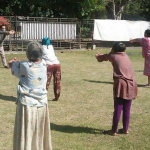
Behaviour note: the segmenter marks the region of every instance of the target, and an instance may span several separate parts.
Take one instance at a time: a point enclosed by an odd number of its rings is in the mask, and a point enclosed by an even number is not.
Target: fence
[[[33,17],[13,16],[5,16],[3,17],[7,18],[11,25],[11,29],[15,30],[15,34],[10,36],[7,36],[4,43],[6,47],[6,49],[10,50],[21,51],[25,49],[27,44],[31,41],[36,40],[40,42],[43,37],[47,36],[51,39],[51,43],[52,43],[55,49],[66,49],[84,48],[88,48],[92,46],[92,41],[93,43],[92,36],[93,34],[94,20],[85,20],[79,21],[78,19],[72,18],[55,18],[37,17]]]

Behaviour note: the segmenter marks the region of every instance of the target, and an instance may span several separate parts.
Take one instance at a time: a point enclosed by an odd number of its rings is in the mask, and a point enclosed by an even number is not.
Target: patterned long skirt
[[[16,110],[16,114],[14,130],[13,149],[14,150],[52,150],[51,136],[50,127],[50,122],[49,115],[48,106],[46,105],[42,107],[32,107],[24,105],[23,105],[19,102],[18,102]]]

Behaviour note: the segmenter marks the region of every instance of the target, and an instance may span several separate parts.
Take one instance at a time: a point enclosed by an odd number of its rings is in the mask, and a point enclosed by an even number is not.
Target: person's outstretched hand
[[[9,33],[10,34],[14,34],[16,32],[14,30],[10,30]]]
[[[10,68],[12,67],[13,62],[19,62],[21,60],[18,60],[15,56],[15,58],[9,61],[8,63]]]
[[[102,53],[98,52],[95,56],[95,57],[103,55]]]
[[[133,41],[134,40],[130,39],[130,43],[133,43]]]

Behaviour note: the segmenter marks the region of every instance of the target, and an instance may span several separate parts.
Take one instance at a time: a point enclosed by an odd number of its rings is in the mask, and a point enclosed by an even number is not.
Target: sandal
[[[127,130],[122,129],[122,132],[125,134],[129,134],[129,131]]]
[[[104,134],[107,134],[112,136],[116,136],[117,134],[118,133],[111,131],[113,130],[111,130],[104,131]]]
[[[129,134],[129,131],[128,130],[120,129],[120,133],[127,134]]]

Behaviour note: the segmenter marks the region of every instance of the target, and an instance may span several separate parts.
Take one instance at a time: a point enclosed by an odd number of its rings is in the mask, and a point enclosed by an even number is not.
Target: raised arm
[[[1,34],[11,35],[15,33],[15,31],[13,30],[9,30],[11,31],[0,31],[0,35]]]
[[[109,60],[109,54],[105,54],[97,53],[95,56],[98,62],[107,61]]]
[[[139,39],[140,38],[135,38],[137,39],[130,39],[130,43],[139,42],[140,42]]]
[[[9,61],[9,66],[11,69],[11,71],[12,75],[13,75],[19,78],[20,72],[20,62],[21,61],[17,60],[16,56],[15,58]]]
[[[13,30],[9,30],[11,31],[8,31],[10,35],[14,34],[16,32]]]
[[[18,60],[15,56],[15,58],[9,61],[8,63],[10,68],[12,68],[12,64],[15,62],[20,62],[20,60]]]

